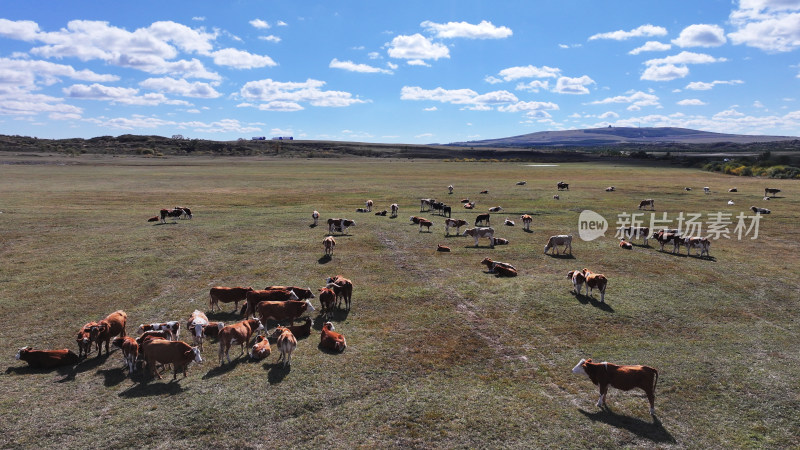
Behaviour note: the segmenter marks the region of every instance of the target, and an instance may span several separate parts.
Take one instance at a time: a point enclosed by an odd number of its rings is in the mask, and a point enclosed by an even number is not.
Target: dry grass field
[[[593,163],[536,167],[523,163],[465,163],[377,159],[316,159],[76,157],[72,158],[0,155],[0,332],[0,352],[6,364],[0,374],[0,448],[92,448],[311,447],[529,448],[590,447],[789,448],[800,441],[800,269],[800,183],[792,181],[732,177],[689,169]],[[13,358],[20,347],[77,349],[73,338],[81,325],[121,308],[128,313],[128,334],[140,323],[184,319],[195,309],[208,310],[208,289],[215,285],[263,287],[274,283],[322,288],[325,277],[337,274],[351,278],[355,286],[352,311],[338,313],[333,322],[349,343],[344,354],[329,354],[318,349],[320,321],[311,337],[300,340],[289,370],[275,364],[276,352],[261,364],[241,359],[219,366],[216,343],[205,346],[203,365],[191,365],[187,378],[156,380],[138,373],[129,378],[119,350],[58,371],[33,370]],[[617,214],[634,212],[644,198],[654,198],[657,215],[732,213],[734,217],[754,204],[773,210],[759,222],[759,238],[713,240],[709,258],[661,253],[654,241],[622,251],[613,236]],[[654,421],[642,392],[609,390],[607,410],[594,406],[599,394],[587,377],[569,372],[580,358],[624,364],[646,364],[659,369]],[[435,197],[453,206],[453,216],[472,222],[477,214],[500,204],[506,211],[491,216],[498,234],[510,245],[474,248],[469,237],[444,237],[443,218],[419,211],[419,198]],[[585,266],[610,278],[605,303],[573,292],[565,273]],[[322,258],[325,227],[309,227],[313,209],[328,217],[352,218],[358,224],[339,237],[332,260]],[[611,221],[606,237],[586,243],[578,238],[578,216],[588,208]],[[549,235],[575,234],[572,257],[545,256],[542,249]],[[191,206],[195,218],[162,225],[145,222],[162,207]],[[479,263],[486,256],[517,266],[517,278],[495,278]],[[401,215],[396,219],[355,212],[369,198],[380,211],[397,201]],[[419,214],[435,222],[430,233],[422,232],[407,219]],[[232,304],[209,318],[235,323]],[[766,186],[783,189],[778,199],[761,200]],[[533,214],[532,233],[523,232],[519,215]],[[476,210],[466,212],[458,201],[464,197],[477,201]],[[571,185],[554,200],[559,180]],[[452,253],[436,253],[436,244],[450,245]],[[505,216],[517,221],[517,227],[503,227]]]

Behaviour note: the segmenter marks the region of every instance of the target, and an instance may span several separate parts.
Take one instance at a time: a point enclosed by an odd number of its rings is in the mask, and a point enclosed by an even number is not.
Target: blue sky
[[[800,0],[580,1],[305,1],[12,1],[0,1],[0,134],[61,138],[128,134],[183,135],[190,138],[225,140],[257,136],[392,143],[439,143],[507,137],[539,131],[614,126],[675,126],[719,132],[800,136]]]

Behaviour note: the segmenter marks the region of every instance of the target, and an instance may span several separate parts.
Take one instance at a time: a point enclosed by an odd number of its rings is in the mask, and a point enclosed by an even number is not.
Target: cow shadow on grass
[[[207,317],[208,317],[210,321],[220,322],[220,321],[225,323],[230,322],[236,322],[242,319],[242,315],[239,310],[239,309],[230,312],[220,311],[211,313],[207,313]]]
[[[318,259],[318,264],[326,264],[331,261],[332,261],[332,256],[330,255],[324,255]]]
[[[577,259],[571,254],[558,254],[546,253],[547,256],[554,259]]]
[[[104,376],[104,387],[111,387],[115,386],[119,384],[127,378],[126,369],[122,367],[116,367],[118,368],[104,369],[100,369],[96,371],[96,374]]]
[[[608,304],[604,302],[600,302],[591,296],[578,293],[571,291],[571,293],[580,303],[585,305],[590,304],[594,307],[607,312],[612,313],[616,311]]]
[[[228,373],[235,369],[240,363],[246,362],[250,359],[247,353],[246,353],[234,359],[232,358],[230,363],[226,363],[213,368],[209,370],[202,378],[203,380],[214,378]]]
[[[5,372],[6,374],[25,375],[55,373],[64,377],[55,381],[61,383],[74,380],[75,378],[77,366],[73,365],[64,366],[52,368],[36,368],[26,365],[24,366],[8,367]]]
[[[493,249],[495,248],[488,244],[486,245],[477,245],[479,246],[472,245],[468,245],[463,248],[472,249]]]
[[[142,381],[119,393],[118,396],[125,398],[134,398],[151,397],[167,395],[175,395],[186,391],[186,388],[182,387],[178,380],[169,380],[168,382],[156,383],[148,383],[152,380],[148,377],[146,381]]]
[[[309,228],[315,228],[319,225],[312,223],[310,225],[309,223]]]
[[[170,222],[162,223],[158,222],[160,223],[156,223],[152,225],[154,226],[171,225],[176,225],[179,223],[177,222]]]
[[[283,362],[277,362],[273,363],[265,364],[263,366],[268,372],[268,383],[272,385],[282,382],[285,377],[291,372],[291,365],[284,367]]]
[[[637,418],[614,413],[607,405],[604,409],[596,412],[590,412],[579,409],[579,412],[594,422],[601,422],[630,432],[641,438],[660,443],[676,443],[675,438],[664,428],[662,423],[657,417],[653,417],[653,423]]]
[[[533,232],[532,230],[526,229],[523,228],[523,232],[532,234]]]

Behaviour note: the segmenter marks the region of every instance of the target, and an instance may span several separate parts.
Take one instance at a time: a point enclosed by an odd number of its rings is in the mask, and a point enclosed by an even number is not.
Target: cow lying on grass
[[[501,276],[512,277],[517,276],[517,270],[510,264],[493,260],[487,257],[482,260],[480,264],[486,265],[490,273],[496,273],[498,277]]]
[[[19,349],[16,355],[16,359],[24,361],[32,368],[48,369],[61,366],[77,364],[80,359],[77,354],[68,349],[48,350],[34,350],[30,345]]]

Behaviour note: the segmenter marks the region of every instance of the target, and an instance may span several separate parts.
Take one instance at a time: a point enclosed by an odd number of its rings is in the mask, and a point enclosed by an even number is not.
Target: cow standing
[[[131,375],[135,371],[136,363],[139,353],[139,345],[135,339],[129,336],[118,337],[113,340],[112,344],[116,347],[121,349],[123,356],[123,358]]]
[[[323,240],[323,244],[326,256],[332,256],[334,248],[336,244],[335,240],[332,236],[328,236]]]
[[[640,387],[646,394],[650,405],[650,416],[655,416],[654,404],[655,390],[658,378],[658,371],[652,367],[639,365],[617,365],[606,362],[598,363],[593,363],[591,359],[581,359],[581,360],[571,371],[576,374],[585,373],[593,383],[599,386],[600,396],[597,403],[597,407],[602,407],[606,402],[606,394],[609,386],[625,391]]]
[[[218,303],[228,303],[233,302],[235,303],[235,307],[234,311],[238,310],[238,301],[246,301],[246,294],[253,291],[253,287],[229,287],[217,286],[210,289],[210,308],[213,313],[215,307],[220,311],[222,310]]]
[[[313,221],[312,226],[315,227],[318,225],[319,216],[320,216],[319,212],[315,210],[312,213],[312,219]]]
[[[532,218],[533,217],[528,214],[524,214],[520,216],[523,224],[523,229],[526,231],[530,231],[530,227],[532,223]]]
[[[353,287],[352,281],[340,275],[336,275],[335,277],[330,277],[326,279],[326,284],[333,289],[336,295],[337,304],[337,308],[341,306],[343,299],[347,310],[350,310]]]
[[[102,354],[102,344],[105,343],[106,350],[106,354],[110,353],[109,347],[111,339],[117,336],[126,336],[126,326],[127,314],[121,309],[110,314],[104,319],[100,321],[97,325],[91,328],[90,335],[91,340],[95,342],[98,351],[97,358]]]
[[[584,268],[582,272],[585,279],[585,283],[587,290],[587,295],[592,295],[594,289],[598,289],[601,294],[601,298],[600,302],[604,304],[604,297],[607,285],[607,278],[602,274],[598,274],[591,272],[588,268]]]
[[[453,219],[449,218],[445,220],[446,236],[449,236],[449,230],[451,227],[456,228],[456,234],[459,234],[460,230],[459,230],[461,226],[465,226],[469,224],[465,220],[459,219]]]
[[[229,354],[230,347],[235,344],[239,344],[241,348],[241,352],[240,356],[245,354],[244,348],[248,343],[253,334],[265,328],[259,319],[248,319],[232,325],[225,326],[219,333],[219,359],[220,365],[224,364],[224,358],[227,358],[228,363],[231,362]]]
[[[172,364],[174,369],[174,375],[173,380],[177,379],[178,372],[182,371],[185,379],[187,375],[186,371],[189,364],[193,361],[199,364],[203,361],[198,347],[193,347],[186,343],[181,341],[170,341],[159,339],[154,339],[147,343],[143,349],[144,356],[148,367],[152,374],[160,379],[162,378],[156,369],[156,364]]]
[[[398,204],[394,203],[390,205],[391,212],[391,216],[389,217],[396,217],[398,216],[399,208]]]
[[[654,199],[647,199],[641,201],[638,207],[639,210],[645,209],[646,211],[648,208],[648,206],[651,210],[655,210],[654,205]]]
[[[280,353],[277,363],[283,361],[283,366],[284,368],[291,363],[291,356],[297,346],[297,342],[295,337],[289,329],[284,327],[278,327],[276,331],[280,333],[277,338],[276,345]]]
[[[490,243],[490,247],[494,249],[494,232],[495,230],[491,227],[477,227],[473,228],[465,229],[462,235],[465,236],[473,236],[475,243],[475,247],[478,247],[479,238],[488,238]]]
[[[554,250],[555,254],[559,254],[558,247],[560,246],[564,246],[564,254],[566,254],[568,248],[569,250],[569,254],[572,254],[572,235],[559,235],[555,236],[551,236],[548,241],[544,248],[544,252],[546,255],[549,250]]]

